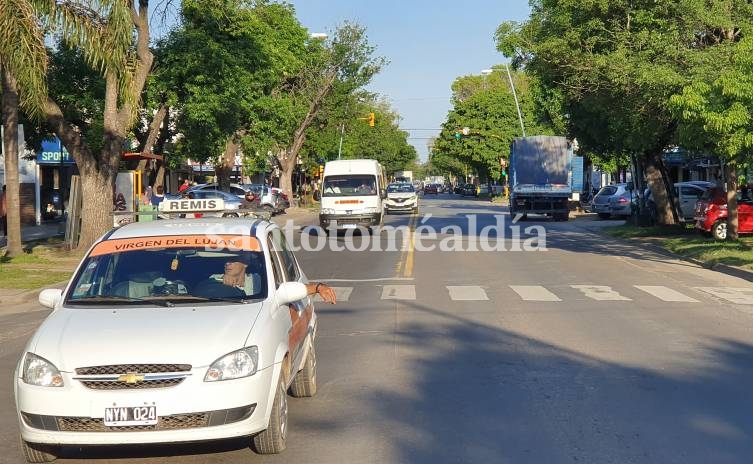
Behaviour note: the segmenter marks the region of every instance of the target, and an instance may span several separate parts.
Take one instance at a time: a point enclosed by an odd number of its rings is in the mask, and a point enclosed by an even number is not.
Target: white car
[[[392,183],[387,186],[387,197],[384,203],[385,213],[400,211],[418,213],[418,195],[411,183]]]
[[[53,461],[61,445],[77,446],[190,442],[248,436],[254,449],[261,454],[281,452],[285,447],[288,428],[287,392],[302,397],[316,394],[316,362],[314,346],[317,319],[311,297],[307,295],[306,279],[280,228],[266,220],[238,218],[199,218],[132,223],[107,233],[91,247],[64,290],[44,290],[39,297],[41,305],[54,309],[29,340],[14,375],[15,398],[24,455],[29,462]],[[230,269],[242,269],[231,282],[226,281]]]

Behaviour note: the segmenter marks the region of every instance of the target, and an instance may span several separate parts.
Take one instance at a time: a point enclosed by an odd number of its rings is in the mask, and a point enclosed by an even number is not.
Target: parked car
[[[695,212],[695,228],[705,235],[709,235],[718,240],[725,240],[727,236],[727,220],[728,216],[727,203],[727,193],[721,188],[714,186],[707,189],[702,198],[696,203]],[[744,234],[753,233],[753,185],[748,185],[740,188],[736,195],[738,206],[738,233]]]
[[[184,192],[187,192],[201,190],[219,190],[219,185],[216,183],[208,183],[206,184],[202,184],[190,187]],[[229,193],[234,195],[243,200],[246,190],[239,184],[231,183],[229,187]]]
[[[463,193],[461,193],[465,196],[475,196],[476,192],[476,187],[475,185],[470,183],[466,183],[463,187]]]
[[[317,391],[315,345],[317,318],[312,297],[308,297],[307,280],[281,229],[269,220],[197,219],[188,228],[186,220],[134,223],[118,228],[98,239],[79,265],[65,289],[45,289],[39,294],[39,304],[53,310],[35,331],[21,355],[12,379],[22,450],[28,462],[52,462],[61,451],[61,447],[138,445],[160,443],[176,444],[247,437],[254,450],[262,454],[283,452],[289,437],[288,396],[312,397]],[[225,275],[230,272],[244,283],[232,285],[224,284]]]
[[[695,210],[697,202],[701,199],[707,190],[715,186],[714,182],[700,181],[689,181],[674,183],[673,193],[680,207],[680,220],[686,222],[690,222],[695,220]],[[651,190],[647,188],[646,193],[646,203],[653,216],[656,207]]]
[[[612,214],[610,203],[610,198],[614,195],[621,195],[628,191],[628,183],[621,183],[619,184],[607,185],[602,187],[593,198],[591,201],[591,210],[598,214],[599,218],[604,219],[610,218]]]
[[[273,214],[277,214],[284,213],[289,206],[289,202],[285,202],[280,194],[274,192],[273,188],[265,184],[243,184],[242,186],[246,191],[250,190],[251,191],[260,198],[260,204],[263,209]]]
[[[608,197],[609,208],[610,216],[617,217],[627,217],[632,216],[633,212],[637,207],[638,203],[638,195],[631,189],[632,185],[628,185],[624,190],[618,189],[618,192]]]
[[[456,185],[454,188],[454,193],[456,194],[463,195],[465,186],[464,184],[456,184]]]
[[[430,194],[438,195],[438,189],[436,184],[426,184],[423,191],[425,195]]]
[[[385,213],[400,211],[418,213],[418,196],[412,184],[408,183],[392,183],[387,186],[387,197],[384,203]]]

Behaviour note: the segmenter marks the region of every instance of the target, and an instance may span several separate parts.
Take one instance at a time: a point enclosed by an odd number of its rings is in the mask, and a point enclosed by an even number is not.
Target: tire
[[[601,219],[609,219],[611,216],[611,214],[609,213],[598,213],[598,217]]]
[[[26,462],[33,463],[43,463],[52,462],[57,459],[57,455],[54,454],[55,448],[45,445],[25,442],[22,438],[21,445]]]
[[[265,212],[270,213],[268,214],[273,215],[275,212],[274,208],[270,205],[266,204],[262,206],[262,210]]]
[[[725,220],[719,220],[712,225],[711,231],[712,237],[716,240],[722,241],[727,239],[727,224]]]
[[[227,217],[236,218],[240,216],[236,213],[223,213],[222,217]]]
[[[317,391],[316,374],[316,355],[313,340],[310,347],[303,368],[295,376],[290,388],[291,395],[295,397],[314,397]]]
[[[562,222],[567,221],[569,217],[569,214],[567,213],[555,213],[553,214],[553,218],[555,221]]]
[[[253,437],[253,450],[259,454],[278,454],[285,450],[286,444],[288,421],[288,411],[287,396],[282,373],[280,373],[269,421],[268,428]]]

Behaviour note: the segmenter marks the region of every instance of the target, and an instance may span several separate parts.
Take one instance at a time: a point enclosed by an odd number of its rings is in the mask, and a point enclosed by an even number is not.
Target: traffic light
[[[462,138],[462,134],[460,132],[456,132],[454,135],[456,140],[461,140]]]
[[[374,112],[370,112],[368,118],[368,123],[370,127],[374,127],[375,125],[375,114]]]
[[[319,165],[318,174],[319,172],[319,177],[321,177],[323,175],[324,167],[323,165]]]
[[[503,178],[506,177],[507,177],[507,173],[505,169],[502,169],[501,174]]]

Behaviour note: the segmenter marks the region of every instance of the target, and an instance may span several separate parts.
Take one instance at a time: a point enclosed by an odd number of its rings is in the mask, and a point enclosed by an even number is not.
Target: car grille
[[[103,390],[136,389],[163,388],[170,387],[180,384],[186,377],[180,378],[171,378],[163,379],[145,380],[135,383],[128,383],[124,381],[112,380],[88,380],[80,379],[81,383],[86,387],[90,389]]]
[[[190,373],[192,366],[187,364],[126,364],[122,365],[112,365],[77,368],[75,379],[79,381],[87,388],[97,390],[126,390],[164,388],[172,387],[181,383]]]
[[[34,428],[46,430],[70,432],[130,432],[187,429],[224,425],[244,420],[251,416],[255,409],[256,403],[243,407],[196,413],[168,415],[159,417],[157,424],[153,425],[106,426],[101,418],[61,416],[48,416],[25,413],[21,413],[25,423]]]
[[[122,364],[118,365],[109,365],[89,367],[77,368],[75,371],[77,375],[116,375],[125,374],[131,372],[135,372],[144,374],[149,373],[187,372],[191,370],[192,366],[187,364]]]

